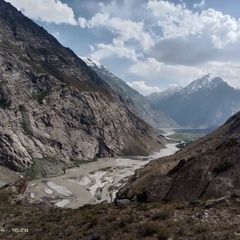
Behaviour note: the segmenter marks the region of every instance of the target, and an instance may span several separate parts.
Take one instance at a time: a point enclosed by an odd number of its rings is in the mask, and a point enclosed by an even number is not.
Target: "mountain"
[[[22,180],[15,185],[0,189],[0,201],[1,223],[0,239],[9,240],[26,240],[39,239],[43,240],[56,239],[67,239],[95,240],[112,239],[116,240],[129,239],[133,240],[146,239],[157,239],[161,240],[174,239],[190,239],[235,240],[239,239],[239,226],[240,184],[239,174],[240,168],[239,156],[240,146],[240,113],[234,116],[222,127],[185,150],[180,151],[176,154],[150,163],[136,173],[128,184],[121,196],[136,199],[142,202],[131,202],[127,199],[117,200],[118,205],[105,203],[93,205],[88,204],[76,209],[60,208],[42,201],[32,203],[16,193],[22,193],[25,184]],[[60,187],[58,192],[64,192]]]
[[[118,95],[90,68],[71,50],[62,46],[58,41],[45,30],[26,17],[9,4],[1,0],[0,5],[0,114],[1,121],[0,126],[0,164],[18,171],[30,168],[35,171],[40,171],[45,177],[63,173],[62,169],[73,166],[77,163],[94,158],[118,155],[145,155],[157,150],[162,147],[165,140],[159,133],[129,110],[119,99]]]
[[[149,99],[149,101],[153,103],[165,100],[166,99],[173,96],[173,95],[181,90],[182,90],[183,87],[179,86],[175,87],[171,87],[159,93],[157,92],[152,93],[146,96],[147,99]]]
[[[240,188],[240,163],[239,159],[240,149],[240,111],[233,116],[222,126],[213,132],[194,143],[172,155],[149,163],[146,167],[138,171],[125,187],[119,193],[119,198],[141,199],[145,201],[159,201],[164,199],[170,201],[193,201],[199,199],[217,198],[227,196],[232,192]]]
[[[214,126],[219,126],[225,122],[228,118],[240,110],[240,90],[231,87],[219,77],[210,80],[210,75],[206,75],[201,78],[194,81],[187,86],[174,92],[174,94],[159,93],[157,96],[148,96],[148,98],[155,107],[155,108],[160,110],[175,120],[179,125],[187,127],[201,127],[206,128]]]
[[[142,95],[128,85],[122,80],[113,74],[104,66],[100,63],[95,60],[84,57],[80,58],[99,75],[115,92],[117,92],[120,97],[121,101],[123,101],[126,106],[139,117],[151,125],[156,128],[173,128],[180,127],[172,119],[160,111],[158,110],[154,110],[151,105],[149,101]]]

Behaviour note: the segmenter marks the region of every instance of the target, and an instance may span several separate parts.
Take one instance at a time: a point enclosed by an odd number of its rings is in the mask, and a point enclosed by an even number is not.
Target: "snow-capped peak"
[[[172,95],[175,94],[175,93],[180,91],[183,87],[181,86],[172,86],[174,87],[169,87],[169,88],[163,91],[164,92]]]
[[[101,63],[97,61],[87,57],[79,56],[89,67],[106,68],[101,64]]]
[[[175,93],[179,92],[184,88],[180,86],[174,86],[176,87],[171,87],[161,92],[155,92],[147,96],[145,96],[149,99],[155,99],[155,100],[157,99],[158,101],[163,100],[174,95]]]
[[[201,89],[207,89],[205,88],[212,89],[218,87],[223,84],[227,84],[228,83],[224,82],[222,78],[218,77],[210,78],[210,74],[208,74],[192,82],[187,86],[183,89],[183,95],[187,96],[185,95],[191,94],[200,90]]]
[[[208,85],[210,80],[210,74],[209,74],[207,75],[206,75],[198,79],[193,81],[193,82],[189,84],[189,87],[194,88],[199,88],[204,87]]]
[[[104,75],[105,75],[116,78],[117,80],[117,77],[113,74],[103,65],[99,62],[93,59],[87,57],[79,56],[87,65],[95,71],[97,71]]]

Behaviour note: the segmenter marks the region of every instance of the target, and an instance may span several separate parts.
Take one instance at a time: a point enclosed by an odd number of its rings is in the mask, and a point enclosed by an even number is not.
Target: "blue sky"
[[[233,87],[240,88],[240,0],[185,0],[164,1],[160,0],[73,0],[4,0],[11,3],[25,14],[47,30],[53,35],[65,46],[69,47],[78,55],[92,58],[100,62],[116,75],[144,95],[156,91],[160,91],[173,86],[184,86],[204,75],[210,73],[212,77],[220,76]]]

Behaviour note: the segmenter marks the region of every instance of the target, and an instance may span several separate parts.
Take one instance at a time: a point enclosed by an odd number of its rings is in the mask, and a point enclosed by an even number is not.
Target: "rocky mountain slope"
[[[194,81],[187,86],[174,92],[170,91],[168,95],[166,92],[148,96],[149,99],[155,107],[171,117],[179,124],[186,127],[200,127],[205,128],[222,125],[228,118],[240,110],[240,90],[232,88],[220,78],[210,79],[210,75],[206,75],[201,78]]]
[[[230,192],[240,188],[240,164],[239,160],[240,148],[240,112],[229,119],[225,124],[215,131],[171,156],[150,162],[144,169],[138,171],[130,181],[119,193],[119,198],[126,198],[144,201],[158,201],[162,200],[177,201],[192,201],[200,199],[216,198],[226,196]]]
[[[133,112],[139,117],[154,127],[159,128],[175,128],[180,126],[173,120],[162,112],[158,110],[154,110],[151,105],[149,101],[143,96],[135,90],[133,89],[122,80],[113,74],[104,66],[100,63],[94,60],[84,57],[80,58],[99,75],[113,90],[119,94],[120,98],[129,109]]]
[[[116,93],[93,71],[69,49],[64,47],[52,36],[9,4],[1,0],[0,5],[0,114],[1,121],[0,126],[0,164],[15,170],[23,170],[32,166],[41,166],[42,172],[54,175],[63,173],[61,168],[72,166],[74,162],[119,154],[134,155],[144,155],[163,147],[164,139],[158,135],[153,128],[129,111],[119,99]]]

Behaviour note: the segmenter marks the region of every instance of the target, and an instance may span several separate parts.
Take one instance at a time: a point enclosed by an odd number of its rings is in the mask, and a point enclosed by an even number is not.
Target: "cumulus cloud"
[[[149,86],[144,82],[146,81],[135,81],[131,82],[127,82],[128,85],[139,92],[144,95],[147,95],[154,92],[159,92],[162,90],[158,87],[154,86]]]
[[[240,89],[240,83],[239,79],[240,73],[240,66],[239,62],[229,61],[224,62],[216,61],[212,61],[214,62],[209,62],[207,68],[210,73],[211,71],[211,76],[214,77],[221,77],[229,83],[229,85]]]
[[[152,58],[148,59],[132,64],[128,69],[129,73],[135,75],[143,81],[147,78],[148,83],[153,85],[158,86],[162,89],[165,89],[173,85],[179,85],[184,86],[190,83],[194,79],[206,74],[208,70],[201,67],[189,66],[175,65],[167,64],[162,62],[158,62],[156,59]]]
[[[238,61],[227,61],[223,62],[219,61],[209,61],[207,64],[203,63],[197,66],[192,66],[174,65],[163,63],[157,63],[157,60],[154,60],[155,64],[152,64],[152,61],[147,60],[143,60],[136,63],[132,64],[128,70],[130,74],[132,74],[137,77],[151,85],[157,86],[161,89],[165,89],[172,86],[185,86],[191,82],[195,79],[199,78],[206,74],[211,73],[211,77],[221,77],[225,80],[232,86],[240,89],[240,83],[239,79],[240,73],[240,65]],[[156,66],[161,66],[158,72]]]
[[[111,43],[104,42],[91,45],[91,57],[98,60],[117,57],[131,60],[134,64],[129,68],[129,72],[133,75],[144,76],[148,79],[154,76],[165,77],[165,74],[174,75],[177,79],[181,66],[183,73],[190,77],[198,76],[199,72],[197,68],[214,61],[228,61],[234,58],[240,58],[237,53],[240,48],[240,21],[213,9],[194,11],[188,9],[184,1],[179,1],[179,4],[175,4],[168,1],[156,0],[140,1],[136,10],[133,14],[134,18],[129,14],[137,2],[134,0],[129,1],[112,1],[107,4],[102,2],[98,4],[98,12],[88,19],[79,16],[78,23],[81,28],[95,28],[108,30],[112,34]],[[119,13],[120,4],[126,10],[128,18],[123,19]],[[206,5],[206,1],[201,1],[194,4],[195,9],[201,9]],[[135,16],[136,12],[140,12],[145,9],[145,14],[140,18]],[[141,19],[141,21],[136,21],[136,19]]]
[[[110,43],[102,42],[91,46],[92,53],[91,57],[99,60],[116,57],[130,59],[132,62],[127,70],[128,74],[128,81],[130,86],[145,94],[154,91],[152,86],[158,86],[159,89],[164,89],[171,85],[185,85],[190,83],[193,79],[197,79],[203,75],[210,73],[214,76],[221,76],[231,84],[240,87],[240,82],[236,80],[240,74],[240,55],[238,54],[240,50],[240,21],[230,16],[210,8],[206,9],[206,0],[198,0],[192,5],[193,11],[181,0],[176,3],[172,1],[154,0],[143,1],[131,0],[127,1],[110,1],[107,5],[105,1],[98,4],[98,10],[89,18],[79,17],[78,24],[83,28],[95,28],[107,30],[111,33]],[[132,82],[136,77],[138,81]]]
[[[214,48],[218,48],[220,49],[224,47],[228,44],[235,42],[239,38],[240,34],[240,22],[233,18],[228,15],[224,15],[220,12],[213,9],[208,9],[200,13],[192,11],[186,8],[185,4],[178,4],[176,5],[167,1],[150,1],[145,5],[146,9],[152,11],[153,15],[157,20],[158,26],[161,30],[163,34],[163,39],[180,38],[184,38],[192,36],[196,36],[200,39],[204,41],[210,39],[212,44]]]
[[[205,4],[206,6],[206,1],[204,0],[200,1],[202,2],[196,3],[192,6],[194,7],[192,8],[204,8]]]
[[[151,75],[155,73],[158,74],[161,68],[162,64],[163,63],[158,62],[155,58],[147,58],[147,59],[143,61],[139,61],[131,66],[130,68],[130,72],[135,74],[139,76],[146,76],[150,74],[152,74]]]
[[[125,43],[130,40],[134,40],[140,44],[143,48],[143,49],[147,49],[153,45],[153,41],[149,33],[145,32],[143,28],[144,24],[143,22],[135,22],[130,20],[126,20],[116,17],[110,17],[109,13],[104,12],[106,13],[99,13],[95,14],[92,18],[88,20],[82,17],[79,17],[78,22],[80,26],[80,27],[85,28],[105,28],[112,32],[116,37],[115,36],[115,41],[117,40],[119,42]]]
[[[97,49],[96,51],[95,48],[92,48],[93,52],[94,51],[91,55],[91,58],[95,59],[99,61],[106,58],[110,58],[116,56],[120,58],[125,58],[130,60],[133,62],[137,62],[139,57],[141,57],[141,54],[135,53],[137,52],[133,49],[126,48],[121,42],[114,41],[113,44],[105,44],[101,43],[96,45]]]
[[[172,84],[185,85],[207,73],[222,77],[230,83],[240,87],[239,77],[240,73],[240,20],[207,7],[207,0],[196,0],[191,3],[192,10],[186,5],[184,0],[173,1],[159,0],[128,0],[118,1],[114,0],[102,1],[91,0],[78,2],[79,9],[83,9],[76,22],[73,10],[67,5],[58,0],[6,0],[14,5],[26,15],[31,18],[47,22],[62,23],[77,25],[86,33],[89,28],[96,39],[89,39],[86,47],[90,52],[88,56],[97,60],[120,58],[128,60],[129,68],[125,69],[129,75],[126,81],[131,82],[136,78],[135,88],[144,89],[149,92],[153,85],[163,89]],[[52,30],[57,38],[61,37],[56,30]]]
[[[24,14],[30,18],[50,23],[62,24],[62,23],[74,25],[77,25],[77,21],[75,19],[73,9],[68,6],[67,4],[63,3],[59,0],[5,0],[13,5],[19,10],[21,10]]]

